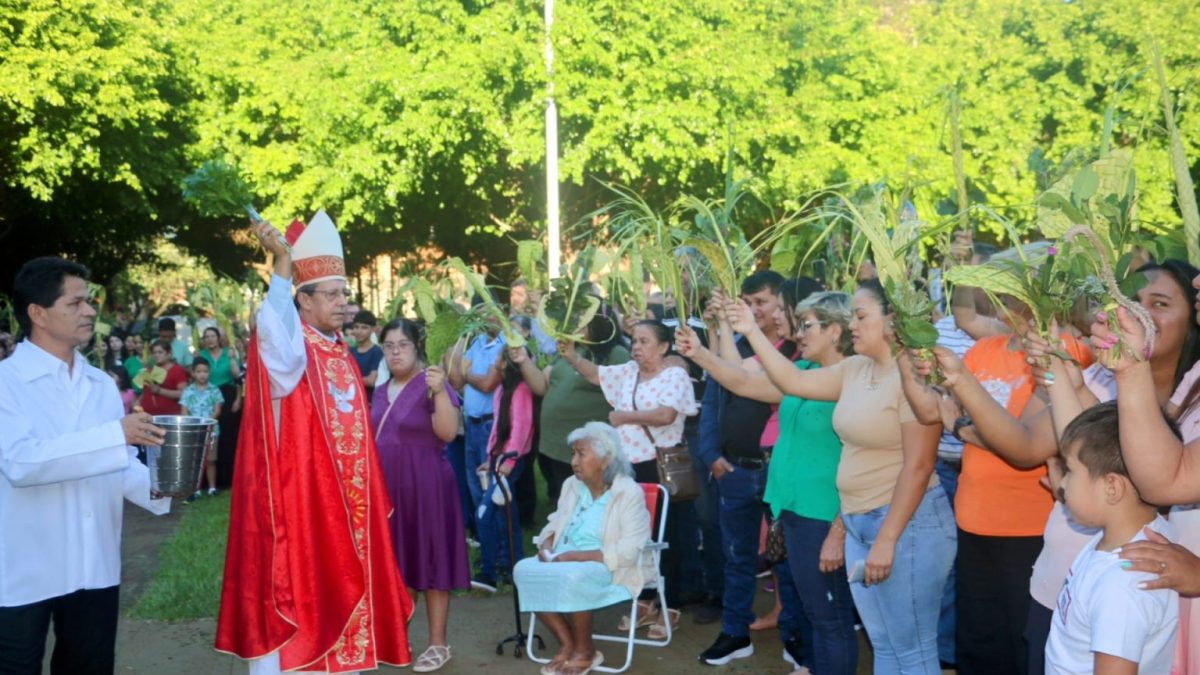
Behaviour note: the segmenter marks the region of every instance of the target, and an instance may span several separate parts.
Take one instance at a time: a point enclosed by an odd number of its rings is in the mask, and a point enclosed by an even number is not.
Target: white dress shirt
[[[25,339],[18,345],[13,355],[0,363],[0,554],[0,607],[20,606],[86,589],[101,589],[120,584],[120,544],[124,498],[158,515],[169,512],[170,499],[150,500],[149,470],[136,459],[136,450],[126,444],[121,422],[125,414],[118,389],[110,376],[87,363],[79,352],[73,354],[74,368]]]

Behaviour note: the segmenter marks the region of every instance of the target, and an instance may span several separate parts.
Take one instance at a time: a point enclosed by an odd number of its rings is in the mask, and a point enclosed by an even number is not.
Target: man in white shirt
[[[124,498],[158,515],[168,512],[170,499],[151,499],[150,475],[130,445],[161,445],[165,435],[144,412],[127,415],[115,384],[106,373],[89,365],[76,348],[92,340],[96,311],[91,305],[85,267],[59,258],[37,258],[21,266],[14,283],[15,308],[23,337],[12,357],[0,364],[0,551],[0,673],[41,673],[48,627],[53,619],[56,640],[50,668],[55,673],[109,673],[113,672],[120,580],[120,542]]]

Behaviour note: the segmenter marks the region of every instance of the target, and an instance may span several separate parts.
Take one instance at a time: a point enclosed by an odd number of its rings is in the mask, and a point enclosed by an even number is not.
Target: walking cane
[[[501,462],[518,456],[517,452],[509,452],[501,455],[492,462],[489,468],[490,475],[492,482],[501,492],[505,501],[504,506],[509,547],[509,578],[513,580],[518,542],[514,541],[513,529],[512,496],[505,481],[499,481],[497,475],[497,468]],[[504,654],[504,645],[510,642],[514,642],[514,658],[521,658],[528,636],[523,630],[519,607],[519,596],[515,581],[512,585],[513,591],[513,607],[516,630],[514,634],[499,641],[496,648],[496,653],[500,655]],[[544,643],[540,635],[534,634],[538,650],[545,650]]]

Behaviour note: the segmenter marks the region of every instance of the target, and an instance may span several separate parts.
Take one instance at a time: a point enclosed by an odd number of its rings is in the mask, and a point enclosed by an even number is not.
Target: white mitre
[[[291,247],[293,282],[295,288],[335,279],[346,280],[343,248],[340,236],[334,223],[324,210],[319,210],[307,225],[296,219],[289,225],[285,238]]]

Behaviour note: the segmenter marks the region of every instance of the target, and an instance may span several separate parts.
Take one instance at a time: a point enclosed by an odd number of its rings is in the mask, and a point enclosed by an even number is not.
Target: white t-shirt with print
[[[1179,595],[1171,590],[1146,591],[1139,588],[1138,583],[1153,579],[1156,575],[1123,570],[1118,553],[1095,550],[1103,534],[1097,534],[1075,559],[1059,597],[1046,647],[1046,674],[1051,675],[1089,674],[1093,672],[1095,653],[1107,654],[1138,663],[1141,673],[1171,673],[1178,623]],[[1159,515],[1149,526],[1170,539],[1174,539],[1174,528]],[[1133,541],[1145,540],[1144,532],[1140,531]]]

